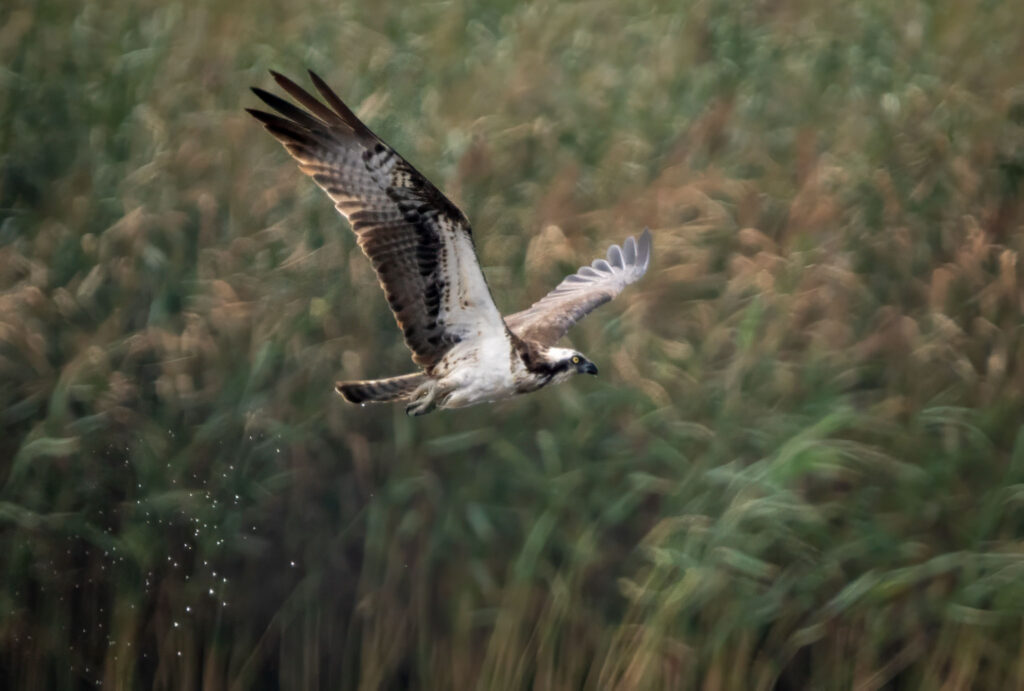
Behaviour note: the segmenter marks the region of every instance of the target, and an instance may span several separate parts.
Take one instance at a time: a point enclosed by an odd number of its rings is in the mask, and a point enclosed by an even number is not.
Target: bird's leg
[[[436,400],[438,393],[438,387],[436,381],[427,381],[416,389],[409,397],[410,402],[406,407],[406,414],[412,416],[417,416],[426,414],[432,411],[436,408]]]

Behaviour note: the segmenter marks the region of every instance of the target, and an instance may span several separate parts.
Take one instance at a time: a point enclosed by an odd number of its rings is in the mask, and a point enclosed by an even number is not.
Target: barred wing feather
[[[324,189],[351,224],[359,244],[372,263],[392,311],[417,364],[429,369],[457,342],[505,328],[478,263],[469,223],[461,211],[421,174],[363,124],[322,79],[310,71],[311,78],[324,103],[287,78],[273,72],[274,79],[301,107],[256,87],[252,91],[277,114],[248,109],[299,163],[299,167]]]
[[[613,299],[628,285],[637,281],[644,275],[649,265],[651,250],[651,237],[649,229],[645,229],[638,240],[630,236],[621,247],[615,244],[609,248],[606,259],[597,259],[589,266],[582,267],[575,273],[565,278],[557,287],[527,309],[505,318],[506,324],[515,335],[523,339],[536,341],[546,345],[553,345],[577,322],[599,306]]]

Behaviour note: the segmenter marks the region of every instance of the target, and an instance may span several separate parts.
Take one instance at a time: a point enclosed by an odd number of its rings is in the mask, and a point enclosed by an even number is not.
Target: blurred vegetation
[[[592,2],[288,3],[14,0],[0,6],[0,687],[16,689],[613,688],[1007,688],[1024,686],[1024,333],[1021,253],[1024,249],[1024,15],[1014,3],[971,0]],[[407,420],[400,407],[348,407],[331,392],[335,377],[388,376],[411,368],[370,268],[328,200],[243,110],[270,67],[298,77],[313,67],[382,135],[460,204],[472,221],[498,306],[509,312],[539,297],[567,272],[647,224],[655,230],[654,265],[645,280],[573,331],[573,343],[601,365],[602,374],[508,402]]]

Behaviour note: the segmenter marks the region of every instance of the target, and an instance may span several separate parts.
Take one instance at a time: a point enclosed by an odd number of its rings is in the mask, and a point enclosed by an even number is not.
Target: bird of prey
[[[527,309],[503,318],[495,305],[476,256],[470,225],[463,213],[428,180],[370,130],[314,72],[309,74],[324,103],[284,76],[271,72],[276,82],[299,106],[257,87],[252,91],[277,114],[247,108],[298,162],[300,169],[324,189],[351,225],[359,245],[371,261],[405,341],[421,371],[385,379],[337,382],[336,391],[351,403],[405,401],[408,415],[422,415],[438,408],[457,408],[531,392],[579,373],[597,374],[597,367],[578,351],[555,345],[574,323],[642,277],[648,268],[651,249],[650,231],[608,249],[607,260],[599,259],[566,277],[556,288]]]

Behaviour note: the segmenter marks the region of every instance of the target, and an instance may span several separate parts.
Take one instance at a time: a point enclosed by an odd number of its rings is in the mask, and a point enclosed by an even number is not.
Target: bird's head
[[[555,370],[554,378],[559,381],[573,374],[585,374],[598,375],[598,369],[594,363],[589,360],[581,353],[573,349],[552,347],[547,350],[547,359],[549,363]]]

